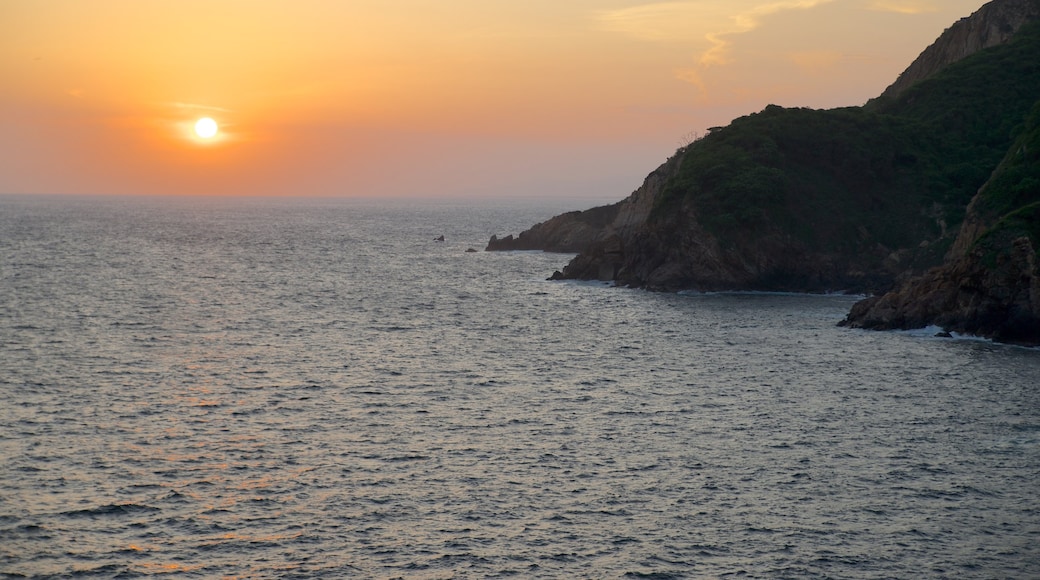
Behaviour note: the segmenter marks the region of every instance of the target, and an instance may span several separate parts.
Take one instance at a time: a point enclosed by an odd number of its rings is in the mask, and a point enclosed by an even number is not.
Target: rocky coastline
[[[514,236],[492,237],[486,250],[537,250],[578,253],[554,279],[596,279],[655,291],[702,290],[741,290],[866,293],[873,296],[855,305],[843,325],[887,330],[938,325],[948,330],[1023,344],[1040,344],[1040,275],[1038,271],[1040,183],[1037,131],[1040,103],[1040,35],[1040,0],[995,0],[950,27],[882,95],[863,106],[823,111],[770,107],[718,129],[682,149],[646,177],[642,185],[627,198],[615,204],[559,215]]]

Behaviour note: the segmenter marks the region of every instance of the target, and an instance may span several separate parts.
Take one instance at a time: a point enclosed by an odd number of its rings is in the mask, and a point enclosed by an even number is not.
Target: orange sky
[[[770,104],[821,107],[858,105],[881,92],[946,27],[982,6],[982,0],[695,0],[660,2],[613,0],[3,0],[0,9],[0,193],[185,194],[339,196],[564,196],[616,200],[625,196],[690,136]],[[193,122],[207,115],[222,127],[216,138],[203,141],[192,133]]]

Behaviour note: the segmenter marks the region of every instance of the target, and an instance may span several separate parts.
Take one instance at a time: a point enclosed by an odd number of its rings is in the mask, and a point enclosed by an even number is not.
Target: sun
[[[218,131],[218,125],[212,118],[206,117],[201,118],[195,123],[194,128],[195,133],[199,138],[208,139],[214,137]]]

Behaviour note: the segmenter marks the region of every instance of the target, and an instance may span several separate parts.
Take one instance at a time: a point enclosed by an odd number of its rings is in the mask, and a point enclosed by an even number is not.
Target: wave
[[[73,518],[88,517],[117,517],[127,515],[134,515],[148,513],[156,513],[162,511],[158,508],[139,504],[130,503],[128,504],[110,504],[94,508],[62,512],[61,511],[60,515]]]

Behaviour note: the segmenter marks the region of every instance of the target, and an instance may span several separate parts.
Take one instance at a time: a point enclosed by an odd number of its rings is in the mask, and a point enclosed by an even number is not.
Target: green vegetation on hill
[[[1040,134],[1040,103],[1039,99],[1034,105],[1026,124],[1014,131],[1017,136],[1002,162],[968,207],[967,226],[961,230],[956,246],[959,251],[950,254],[942,265],[906,281],[895,291],[866,299],[854,305],[843,325],[877,329],[912,328],[935,324],[949,331],[968,333],[1021,344],[1040,345],[1040,302],[1035,292],[1040,285]]]
[[[767,233],[797,241],[809,250],[854,254],[867,247],[914,250],[920,267],[937,263],[955,235],[967,205],[1024,130],[1023,122],[1040,93],[1040,22],[1024,26],[1010,43],[978,52],[908,89],[896,99],[878,99],[864,106],[829,110],[789,109],[775,106],[739,119],[681,150],[682,162],[676,176],[663,188],[653,219],[660,224],[675,223],[692,208],[694,217],[726,246]],[[1003,188],[992,210],[1001,215],[1035,190],[1039,175],[1019,180],[1017,171],[1036,171],[1035,155],[1040,154],[1040,142],[1023,142],[1028,169],[1012,168],[1006,178],[1017,185]]]
[[[983,223],[992,224],[974,245],[983,248],[987,264],[992,267],[996,262],[998,256],[1009,251],[1011,241],[1024,236],[1029,238],[1034,249],[1040,253],[1040,99],[1035,104],[1027,122],[1005,158],[979,195],[972,209]]]
[[[1040,101],[1038,99],[1021,133],[1011,147],[1005,159],[987,184],[976,204],[975,211],[985,218],[990,218],[1003,215],[1026,204],[1040,200]]]

